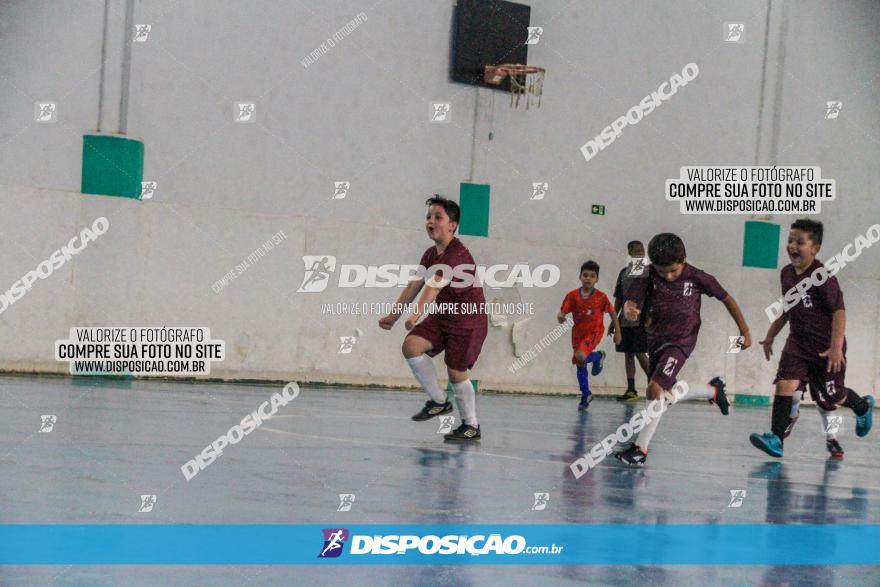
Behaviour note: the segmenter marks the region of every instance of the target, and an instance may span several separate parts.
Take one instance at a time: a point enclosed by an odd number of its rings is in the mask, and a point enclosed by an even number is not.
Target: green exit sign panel
[[[592,214],[597,215],[605,215],[605,206],[603,205],[593,204],[592,207]]]

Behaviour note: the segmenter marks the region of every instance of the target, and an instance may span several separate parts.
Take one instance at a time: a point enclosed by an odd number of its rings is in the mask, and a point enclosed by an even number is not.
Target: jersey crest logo
[[[691,296],[693,291],[693,283],[689,281],[685,281],[687,282],[684,282],[684,286],[683,295],[686,296]]]

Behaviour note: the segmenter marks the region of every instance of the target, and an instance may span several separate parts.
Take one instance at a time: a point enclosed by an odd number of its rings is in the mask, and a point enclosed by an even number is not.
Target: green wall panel
[[[136,198],[140,198],[143,178],[144,146],[140,141],[119,136],[95,135],[84,135],[83,146],[81,192],[85,193]]]
[[[743,248],[743,266],[752,267],[776,269],[778,265],[778,260],[780,236],[780,226],[774,223],[758,221],[746,221],[745,226]]]
[[[460,183],[459,203],[461,210],[461,221],[459,227],[459,235],[488,236],[490,201],[490,186],[485,184]]]

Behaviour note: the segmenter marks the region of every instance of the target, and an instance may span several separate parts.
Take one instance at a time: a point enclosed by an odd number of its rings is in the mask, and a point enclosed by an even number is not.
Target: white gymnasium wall
[[[536,304],[525,344],[534,344],[555,326],[555,312],[565,292],[577,286],[577,269],[586,258],[602,265],[599,287],[610,293],[628,240],[670,230],[684,237],[691,262],[715,275],[743,306],[756,345],[767,329],[763,308],[777,296],[778,271],[741,267],[744,216],[684,217],[663,196],[663,183],[685,165],[817,165],[838,183],[838,200],[826,205],[820,217],[827,225],[825,251],[835,252],[876,221],[880,115],[875,107],[880,60],[876,37],[880,6],[872,1],[679,3],[533,1],[531,23],[545,30],[529,61],[548,67],[542,108],[510,110],[506,95],[448,82],[453,2],[324,3],[136,1],[133,21],[153,25],[148,41],[133,45],[128,134],[146,144],[145,178],[160,182],[155,198],[146,202],[79,194],[82,135],[96,128],[103,6],[92,1],[0,3],[0,49],[9,56],[0,67],[0,196],[3,202],[0,283],[5,289],[101,214],[112,222],[108,233],[0,315],[0,369],[63,373],[51,345],[73,325],[210,325],[213,336],[227,341],[228,359],[212,371],[219,376],[409,385],[412,380],[399,353],[403,324],[390,333],[376,328],[376,317],[322,317],[321,302],[395,300],[397,290],[329,290],[323,294],[296,294],[303,277],[302,255],[333,254],[340,263],[415,263],[430,243],[423,232],[424,198],[436,191],[457,197],[459,181],[491,183],[490,237],[463,237],[479,263],[557,263],[564,277],[555,288],[522,290],[522,300]],[[849,310],[849,383],[863,391],[878,384],[877,303],[880,286],[880,251],[870,250],[840,274]],[[682,376],[694,382],[723,372],[739,392],[768,394],[774,370],[754,349],[737,357],[723,354],[735,327],[719,303],[705,299],[700,344]],[[567,339],[560,340],[514,375],[506,369],[514,359],[508,329],[492,328],[474,374],[489,389],[552,391],[574,388]],[[587,163],[578,148],[689,62],[699,64],[700,76]],[[289,237],[217,295],[210,286],[280,229]],[[307,69],[299,61],[362,11],[368,19]],[[610,362],[593,387],[623,386],[622,357],[610,352]],[[34,125],[33,101],[58,100],[59,123]],[[723,44],[722,25],[730,20],[746,23],[746,43]],[[452,103],[452,123],[431,124],[428,115],[432,100]],[[233,123],[235,101],[256,102],[256,124]],[[108,22],[114,38],[123,36],[124,1],[112,0]],[[110,47],[104,82],[119,77],[123,53]],[[352,354],[337,355],[338,338],[364,330]],[[548,196],[542,201],[529,200],[532,181],[550,181]],[[352,181],[349,197],[331,200],[334,180]],[[844,101],[839,119],[823,120],[827,100]],[[590,203],[605,204],[606,216],[590,216]],[[792,217],[775,216],[784,237]]]

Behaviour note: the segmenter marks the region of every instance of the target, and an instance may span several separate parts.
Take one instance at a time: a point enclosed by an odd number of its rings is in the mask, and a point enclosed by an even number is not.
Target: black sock
[[[636,391],[635,388],[635,379],[633,378],[627,378],[627,391]]]
[[[776,395],[772,408],[771,427],[771,431],[782,441],[786,428],[788,427],[793,400],[792,396],[786,396]]]
[[[853,390],[846,387],[847,395],[842,405],[851,409],[858,417],[863,415],[869,410],[869,404],[865,399],[861,397]]]

